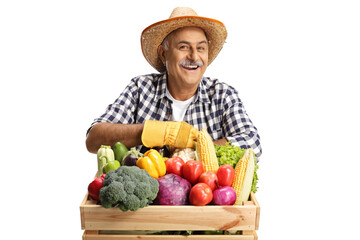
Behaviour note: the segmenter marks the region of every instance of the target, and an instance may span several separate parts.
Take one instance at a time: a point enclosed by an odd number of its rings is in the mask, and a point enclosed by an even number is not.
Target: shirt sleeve
[[[255,154],[258,159],[261,156],[262,152],[260,141],[260,137],[258,133],[257,129],[253,124],[245,110],[245,109],[236,91],[229,94],[226,98],[223,117],[223,130],[225,131],[225,135],[228,141],[229,141],[234,145],[244,149],[253,148]]]
[[[87,132],[88,133],[92,127],[99,123],[106,122],[112,123],[131,124],[135,122],[135,117],[137,106],[137,98],[136,94],[138,93],[138,87],[136,84],[135,80],[132,80],[130,84],[126,86],[124,90],[116,100],[106,108],[105,112],[99,117],[94,119],[94,120]]]

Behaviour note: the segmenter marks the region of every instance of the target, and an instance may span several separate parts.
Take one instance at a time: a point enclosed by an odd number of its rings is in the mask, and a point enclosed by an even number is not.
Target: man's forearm
[[[224,139],[220,139],[212,142],[214,142],[214,144],[215,144],[223,146],[225,146],[228,141],[226,138],[222,138]]]
[[[142,144],[141,140],[141,136],[144,124],[124,124],[104,123],[100,123],[92,127],[87,136],[86,141],[86,146],[89,152],[93,153],[97,152],[101,145],[106,145],[113,146],[117,141],[121,142],[127,146],[128,148],[140,145]]]

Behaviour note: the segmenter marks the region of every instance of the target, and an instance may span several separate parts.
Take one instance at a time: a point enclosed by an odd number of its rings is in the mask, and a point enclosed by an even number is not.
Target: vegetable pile
[[[238,205],[249,199],[250,192],[256,192],[258,179],[257,172],[258,167],[256,158],[252,149],[242,149],[233,145],[229,142],[222,146],[214,144],[206,130],[201,130],[195,149],[171,149],[166,146],[149,149],[143,149],[137,152],[136,148],[128,149],[124,144],[117,142],[112,147],[103,145],[99,148],[97,155],[98,165],[97,177],[89,184],[88,189],[89,196],[105,208],[117,207],[124,211],[135,211],[151,204],[158,205],[185,205],[189,204],[197,206],[214,205]]]
[[[227,142],[225,146],[217,145],[215,143],[216,155],[219,162],[219,165],[229,164],[233,166],[235,169],[235,167],[238,162],[243,156],[246,150],[247,149],[242,149],[233,145],[230,145],[230,142]],[[254,153],[255,162],[255,166],[253,180],[252,184],[251,189],[252,192],[256,193],[258,188],[257,185],[259,179],[258,178],[257,171],[259,167],[257,163],[257,159]]]

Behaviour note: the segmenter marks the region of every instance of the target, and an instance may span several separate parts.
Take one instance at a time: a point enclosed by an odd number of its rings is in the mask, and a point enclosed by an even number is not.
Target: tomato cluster
[[[204,168],[202,162],[193,160],[186,161],[185,163],[181,157],[173,157],[166,160],[166,167],[167,173],[172,173],[180,176],[186,179],[191,183],[192,187],[190,191],[189,198],[190,204],[198,206],[203,206],[208,204],[212,202],[213,198],[213,192],[217,189],[227,186],[227,187],[231,187],[234,177],[234,169],[231,165],[227,164],[221,165],[216,173],[212,171],[204,171]]]

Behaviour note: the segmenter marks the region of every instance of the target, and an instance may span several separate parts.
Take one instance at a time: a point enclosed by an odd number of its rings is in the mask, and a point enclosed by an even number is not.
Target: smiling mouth
[[[183,65],[181,66],[187,70],[195,70],[199,68],[199,66],[197,65]]]
[[[203,66],[203,62],[199,60],[197,61],[192,61],[188,59],[184,60],[181,60],[179,63],[179,65],[183,68],[188,71],[194,71]]]

